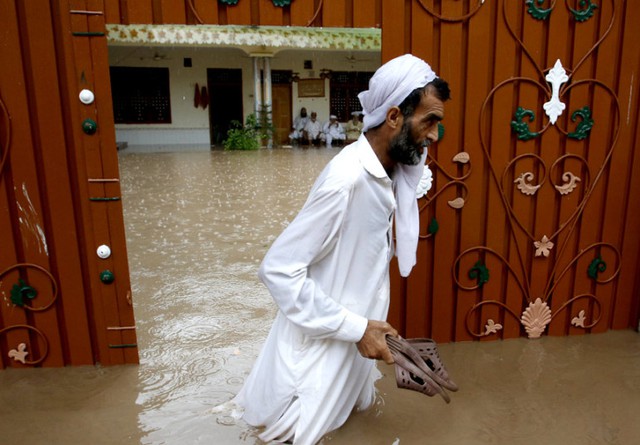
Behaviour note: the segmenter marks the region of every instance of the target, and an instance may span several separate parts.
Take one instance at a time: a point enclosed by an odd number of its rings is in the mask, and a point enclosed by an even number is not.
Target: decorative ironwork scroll
[[[0,329],[0,336],[4,335],[12,331],[26,331],[35,333],[41,340],[42,349],[40,352],[40,357],[36,359],[29,359],[27,358],[30,354],[28,341],[19,343],[7,353],[9,358],[26,365],[34,366],[43,362],[46,358],[48,354],[48,342],[46,337],[43,332],[32,326],[20,324],[21,325],[13,325]],[[26,339],[30,336],[26,335]]]
[[[464,292],[483,288],[481,301],[472,305],[467,312],[466,327],[472,336],[481,337],[497,334],[504,329],[502,318],[510,316],[520,324],[530,338],[539,338],[560,313],[572,311],[571,315],[562,319],[571,320],[572,327],[589,330],[598,323],[602,315],[601,301],[595,293],[585,293],[562,299],[554,306],[553,296],[561,283],[580,272],[578,265],[590,260],[589,267],[581,272],[599,286],[615,281],[620,271],[620,251],[613,245],[602,240],[576,250],[574,234],[587,206],[609,163],[620,132],[620,108],[617,96],[611,88],[597,79],[576,79],[574,74],[610,33],[615,15],[615,2],[611,0],[612,12],[609,24],[593,45],[570,70],[565,67],[562,60],[555,60],[553,67],[541,68],[523,40],[524,36],[515,32],[509,21],[508,5],[514,2],[503,0],[504,21],[511,35],[540,77],[515,77],[498,82],[485,99],[480,112],[480,122],[484,122],[497,92],[510,86],[515,91],[525,86],[538,90],[540,109],[517,106],[510,126],[519,154],[504,166],[492,161],[490,142],[485,125],[479,125],[480,142],[492,179],[498,190],[505,213],[510,242],[509,260],[487,245],[468,248],[457,258],[452,267],[455,284]],[[546,132],[553,128],[567,144],[586,144],[594,127],[593,110],[587,105],[573,111],[569,118],[564,113],[572,93],[580,88],[609,97],[612,105],[606,112],[611,123],[608,145],[597,148],[604,151],[597,165],[590,165],[587,157],[582,154],[588,150],[586,146],[553,159],[544,140]],[[522,295],[524,312],[519,313],[502,301],[484,297],[488,276],[487,261],[489,257],[493,266],[498,262]],[[520,214],[521,208],[536,206],[542,189],[551,197],[545,186],[556,192],[555,209],[536,207],[537,212],[554,211],[557,215],[551,228],[539,229]],[[525,12],[534,19],[545,20],[553,13],[556,1],[527,0]],[[578,23],[586,21],[596,13],[598,6],[592,1],[579,1],[577,10],[565,3]],[[546,281],[540,282],[540,274],[532,277],[532,265],[535,261],[548,263]],[[497,306],[501,318],[492,317],[481,320],[481,308]],[[538,129],[532,128],[536,114],[542,112],[543,122]],[[464,272],[464,265],[473,265],[466,278],[460,278]],[[531,202],[530,206],[513,204],[516,196],[520,203]],[[572,132],[566,126],[575,126]]]
[[[451,161],[456,164],[463,167],[464,171],[461,176],[456,176],[448,171],[435,159],[429,155],[427,156],[429,168],[434,171],[438,171],[441,173],[439,177],[446,182],[435,190],[428,194],[426,192],[418,195],[419,201],[419,211],[421,216],[426,211],[432,202],[446,190],[453,187],[460,195],[453,199],[448,201],[448,205],[453,209],[460,209],[464,207],[468,193],[468,188],[464,181],[472,174],[470,155],[466,152],[460,152],[453,157]],[[430,224],[426,233],[420,233],[420,239],[431,238],[438,230],[437,221],[435,226]]]
[[[56,280],[51,273],[44,268],[38,265],[30,263],[18,263],[0,272],[0,283],[2,283],[3,277],[15,270],[20,270],[29,268],[34,269],[45,275],[51,283],[51,295],[48,300],[38,306],[34,306],[27,304],[27,300],[34,302],[36,297],[40,298],[41,293],[32,287],[23,279],[19,279],[17,284],[14,284],[12,293],[20,294],[20,297],[16,296],[14,301],[13,294],[11,299],[13,304],[27,311],[34,312],[42,312],[51,308],[57,299],[58,295],[58,288]]]
[[[320,0],[319,4],[318,2],[318,6],[314,14],[310,20],[308,22],[306,26],[308,27],[312,25],[315,21],[318,16],[321,12],[323,7],[323,0]]]
[[[187,0],[187,5],[196,20],[198,24],[202,25],[204,22],[200,16],[197,10],[197,9],[193,3],[193,0]]]
[[[460,22],[465,21],[469,19],[475,15],[481,8],[485,2],[485,0],[478,0],[474,7],[468,12],[458,17],[451,17],[445,16],[436,12],[434,8],[426,5],[424,0],[418,0],[418,2],[423,9],[428,13],[439,20],[446,22]]]
[[[47,292],[40,292],[29,284],[24,278],[20,277],[12,287],[10,293],[10,304],[17,308],[30,312],[43,312],[49,310],[57,300],[58,292],[58,285],[51,273],[42,267],[31,263],[18,263],[0,272],[0,284],[3,284],[3,279],[11,272],[18,270],[33,269],[47,276],[51,283],[51,294],[45,302],[38,305],[34,305],[37,299],[47,295]],[[24,324],[12,325],[0,329],[0,336],[1,336],[13,331],[25,331],[35,333],[40,339],[39,343],[42,347],[39,352],[38,359],[28,358],[32,354],[30,336],[25,334],[25,340],[15,345],[8,353],[9,358],[20,363],[28,365],[36,365],[44,361],[48,353],[48,343],[47,338],[43,332],[32,326]]]
[[[196,20],[198,24],[204,24],[204,22],[200,16],[195,5],[194,6],[193,0],[187,0],[187,5]],[[285,7],[291,5],[292,0],[272,0],[274,5],[280,7]],[[234,6],[238,4],[239,0],[220,0],[220,2],[229,6]]]
[[[524,118],[528,118],[530,123],[535,120],[535,114],[532,110],[528,110],[521,107],[518,107],[515,113],[514,119],[516,119],[510,123],[513,130],[517,135],[518,139],[525,141],[538,137],[539,133],[530,131],[528,123],[524,121]]]
[[[578,22],[583,22],[593,17],[595,10],[599,6],[592,0],[580,0],[578,3],[578,9],[571,8],[567,2],[567,0],[564,1],[567,8]],[[528,6],[527,12],[534,18],[540,20],[547,20],[554,9],[556,4],[556,0],[550,1],[550,5],[548,8],[544,8],[545,0],[525,0],[525,5]]]
[[[0,286],[3,282],[3,278],[9,273],[17,269],[32,268],[46,275],[52,283],[52,296],[48,302],[35,307],[30,304],[38,297],[38,291],[21,278],[12,286],[10,292],[10,299],[7,303],[27,311],[40,312],[48,310],[55,302],[57,298],[57,284],[53,276],[45,269],[38,265],[27,263],[19,263],[0,272]],[[41,340],[40,357],[35,359],[29,358],[30,335],[25,335],[25,341],[17,344],[8,353],[8,358],[26,365],[36,365],[44,361],[48,353],[48,342],[46,336],[35,327],[23,324],[0,327],[0,337],[12,331],[25,331],[35,333]],[[11,121],[9,111],[0,96],[0,129],[5,129],[0,134],[0,181],[2,181],[4,171],[11,145]]]

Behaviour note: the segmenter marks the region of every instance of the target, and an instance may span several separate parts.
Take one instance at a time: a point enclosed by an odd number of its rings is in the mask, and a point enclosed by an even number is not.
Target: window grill
[[[171,112],[169,78],[169,68],[126,67],[110,67],[114,117],[114,122],[127,124],[138,123],[152,124],[171,123]]]
[[[337,72],[335,71],[331,73],[330,86],[330,107],[331,113],[336,115],[341,122],[345,122],[351,119],[351,113],[355,111],[361,111],[362,107],[357,96],[360,92],[368,89],[368,83],[374,72]]]

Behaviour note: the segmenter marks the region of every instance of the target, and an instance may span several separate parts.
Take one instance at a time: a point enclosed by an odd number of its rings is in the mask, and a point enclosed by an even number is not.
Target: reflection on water
[[[181,431],[182,439],[213,443],[218,434],[215,425],[224,425],[239,438],[246,427],[237,424],[232,417],[206,415],[210,408],[228,400],[239,390],[265,336],[275,312],[271,298],[256,277],[257,268],[268,246],[295,215],[303,203],[314,179],[329,159],[335,154],[334,150],[264,150],[257,152],[210,152],[121,155],[121,172],[133,288],[141,354],[139,404],[143,407],[138,419],[146,434],[142,443],[162,443]]]
[[[336,151],[323,149],[298,150],[279,149],[255,152],[119,153],[126,228],[141,364],[136,366],[11,370],[0,371],[0,443],[48,444],[177,444],[258,444],[253,431],[229,413],[211,414],[211,408],[229,400],[240,388],[255,359],[276,310],[271,299],[256,277],[257,268],[269,245],[300,209],[315,177]],[[447,406],[442,400],[395,388],[392,366],[379,365],[385,377],[378,382],[379,394],[373,409],[353,415],[344,427],[325,438],[324,445],[505,444],[632,444],[640,437],[640,428],[636,419],[640,404],[640,343],[636,333],[629,331],[571,338],[550,338],[441,345],[440,354],[461,389]]]

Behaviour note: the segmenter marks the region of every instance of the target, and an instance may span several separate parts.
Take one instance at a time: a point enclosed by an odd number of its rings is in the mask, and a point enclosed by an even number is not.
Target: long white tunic
[[[260,268],[259,276],[268,288],[280,309],[264,346],[244,386],[234,401],[244,409],[244,420],[252,425],[266,427],[260,438],[266,441],[295,439],[295,444],[315,444],[324,434],[341,426],[354,408],[367,409],[374,400],[375,361],[360,356],[356,344],[364,333],[368,319],[386,320],[389,302],[389,261],[392,255],[392,223],[395,204],[392,183],[363,134],[356,142],[346,147],[330,161],[316,181],[302,210],[270,248]]]
[[[293,125],[293,132],[288,136],[292,139],[298,139],[302,138],[304,129],[306,124],[309,120],[308,116],[303,117],[299,115],[294,118]]]
[[[309,138],[314,140],[318,138],[322,132],[322,125],[317,119],[316,121],[308,120],[306,124],[305,125],[304,129],[307,133]]]

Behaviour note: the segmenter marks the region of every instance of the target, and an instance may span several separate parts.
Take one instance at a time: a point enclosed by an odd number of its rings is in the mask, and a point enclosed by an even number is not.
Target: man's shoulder
[[[338,182],[342,183],[344,186],[351,185],[357,181],[364,171],[361,159],[361,153],[362,147],[359,147],[357,143],[352,143],[341,150],[328,164],[326,170],[327,175],[333,178]]]

